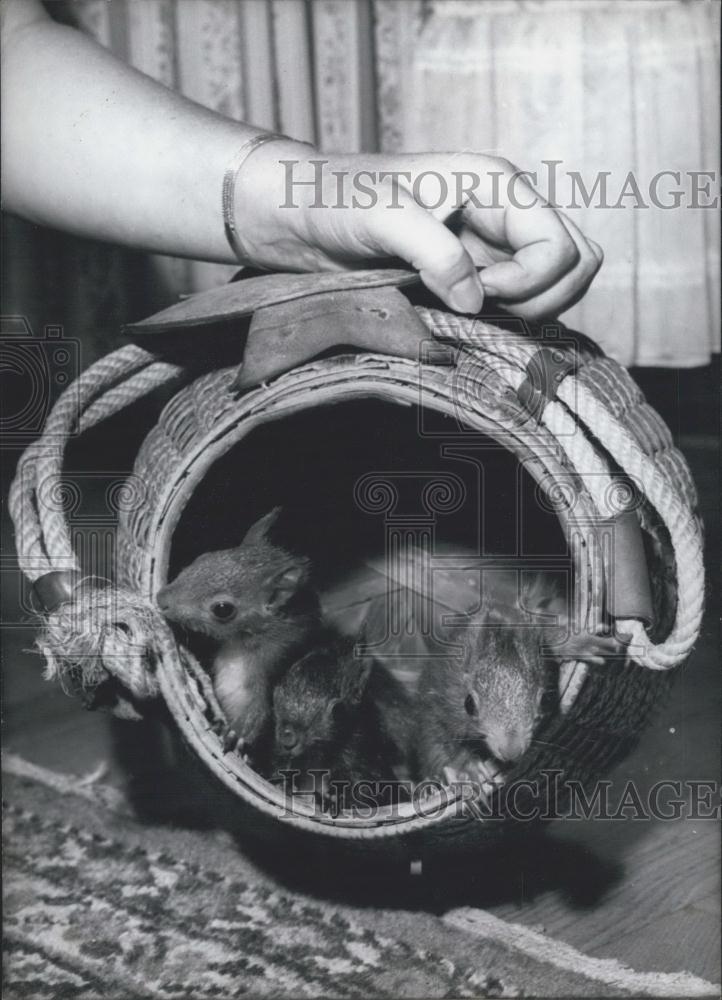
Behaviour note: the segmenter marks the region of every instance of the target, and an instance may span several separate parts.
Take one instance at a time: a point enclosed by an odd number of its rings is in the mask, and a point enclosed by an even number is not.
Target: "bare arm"
[[[399,257],[417,269],[427,286],[455,311],[476,313],[486,293],[497,297],[513,312],[529,318],[558,314],[583,295],[602,262],[601,250],[561,214],[538,197],[507,160],[476,153],[366,154],[326,157],[291,139],[259,146],[241,169],[234,193],[235,223],[250,262],[273,269],[307,271],[371,266],[380,258]],[[260,130],[215,114],[135,71],[79,32],[52,22],[37,0],[2,0],[2,146],[3,206],[38,223],[148,251],[222,262],[236,260],[225,238],[221,209],[223,175],[237,150]],[[297,161],[298,203],[288,208],[288,174],[282,161]],[[459,171],[478,180],[476,202],[460,192],[456,182]],[[323,160],[323,205],[316,204],[318,161]],[[463,226],[458,237],[444,223],[461,213]],[[355,181],[363,176],[367,194],[355,200]],[[338,176],[342,174],[348,193],[339,205]],[[439,177],[446,191],[439,201]],[[416,184],[427,174],[432,184]]]
[[[159,252],[218,261],[233,261],[220,218],[220,192],[225,167],[244,140],[259,130],[222,117],[186,99],[121,62],[82,33],[51,21],[37,0],[5,0],[2,45],[2,162],[4,207],[37,222],[83,235]]]

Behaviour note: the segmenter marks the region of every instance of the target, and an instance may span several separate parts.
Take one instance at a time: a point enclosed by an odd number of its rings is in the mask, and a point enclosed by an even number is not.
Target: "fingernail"
[[[448,300],[454,310],[463,313],[478,313],[483,305],[484,295],[478,276],[468,275],[452,286],[449,293]]]

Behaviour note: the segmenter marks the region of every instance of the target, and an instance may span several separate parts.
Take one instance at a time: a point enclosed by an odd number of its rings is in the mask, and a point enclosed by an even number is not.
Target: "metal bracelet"
[[[249,139],[241,145],[228,165],[223,178],[222,193],[222,210],[225,234],[232,250],[241,264],[248,264],[249,261],[244,251],[243,245],[235,225],[234,212],[234,196],[237,177],[243,165],[251,154],[262,145],[271,141],[284,140],[293,141],[288,136],[278,133],[261,133]]]

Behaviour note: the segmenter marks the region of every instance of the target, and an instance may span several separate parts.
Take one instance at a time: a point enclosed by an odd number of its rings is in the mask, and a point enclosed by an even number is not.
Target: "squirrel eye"
[[[475,700],[471,694],[467,694],[464,705],[466,711],[469,716],[473,716],[477,714],[477,708]]]
[[[220,601],[213,604],[210,609],[213,616],[218,620],[224,622],[228,621],[235,615],[236,607],[232,602]]]
[[[334,722],[341,723],[345,720],[346,714],[346,709],[343,702],[339,700],[334,700],[331,705],[331,716]]]

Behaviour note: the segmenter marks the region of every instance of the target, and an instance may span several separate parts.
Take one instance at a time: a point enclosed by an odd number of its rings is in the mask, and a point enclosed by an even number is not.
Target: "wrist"
[[[313,176],[313,166],[307,162],[322,155],[305,143],[282,136],[274,137],[251,150],[249,155],[242,161],[233,181],[230,212],[237,239],[237,248],[242,248],[244,262],[263,267],[285,267],[296,270],[304,270],[304,235],[307,208],[313,200],[313,185],[303,185],[301,198],[293,182],[299,172],[305,181]]]

